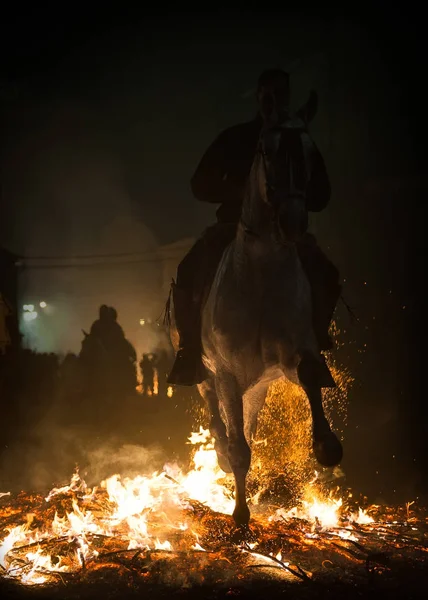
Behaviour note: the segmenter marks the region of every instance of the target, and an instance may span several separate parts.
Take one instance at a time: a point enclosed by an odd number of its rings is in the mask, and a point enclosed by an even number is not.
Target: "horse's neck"
[[[260,196],[260,184],[259,180],[260,172],[259,162],[260,158],[256,156],[251,168],[247,184],[242,208],[240,221],[246,229],[259,236],[268,235],[272,225],[270,213],[268,206],[262,200]]]
[[[254,160],[249,177],[241,213],[240,225],[233,249],[233,261],[236,280],[241,283],[244,288],[249,281],[255,281],[259,284],[267,286],[273,285],[276,274],[286,269],[290,273],[294,273],[299,263],[296,247],[293,243],[285,246],[277,241],[274,231],[275,227],[271,208],[263,201],[261,193],[262,186],[266,185],[264,169],[261,164],[261,155],[257,154]]]
[[[286,246],[278,244],[274,239],[271,230],[262,231],[256,236],[250,232],[241,224],[234,244],[231,248],[235,284],[242,290],[251,290],[251,293],[257,293],[257,289],[263,295],[272,289],[276,294],[282,289],[281,282],[285,283],[284,273],[296,275],[299,268],[299,260],[296,247],[293,243]]]

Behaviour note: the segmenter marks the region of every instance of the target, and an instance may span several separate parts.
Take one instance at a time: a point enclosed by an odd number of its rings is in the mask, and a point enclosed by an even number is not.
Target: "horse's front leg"
[[[319,382],[319,368],[311,358],[305,358],[299,366],[298,371],[299,380],[308,398],[311,410],[313,425],[313,449],[315,457],[320,464],[325,467],[332,467],[336,466],[341,462],[343,455],[343,449],[341,443],[337,437],[332,431],[325,415],[322,400],[322,389]]]
[[[216,391],[213,377],[210,377],[206,380],[198,385],[199,392],[207,404],[210,416],[209,430],[215,442],[215,449],[219,466],[226,474],[232,472],[228,458],[228,439],[225,425],[221,417],[219,409],[219,402]]]
[[[231,373],[222,372],[217,374],[216,379],[216,384],[217,396],[224,406],[228,425],[228,455],[229,461],[235,480],[235,508],[233,513],[233,517],[238,527],[245,527],[249,524],[250,514],[246,499],[246,477],[250,466],[251,458],[251,451],[244,434],[243,403],[242,394],[235,377]]]

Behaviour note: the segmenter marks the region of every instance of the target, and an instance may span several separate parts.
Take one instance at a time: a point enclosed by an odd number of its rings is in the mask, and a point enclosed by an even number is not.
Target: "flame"
[[[8,578],[14,578],[26,585],[39,585],[50,581],[55,574],[73,573],[99,556],[96,542],[100,537],[120,541],[125,550],[158,551],[173,552],[179,549],[178,534],[188,537],[187,551],[206,552],[192,515],[194,500],[219,513],[230,515],[234,507],[232,486],[218,465],[213,441],[208,430],[201,427],[190,435],[187,442],[194,448],[190,468],[186,473],[176,465],[166,465],[163,471],[126,479],[116,474],[101,482],[100,486],[90,489],[76,470],[68,485],[54,488],[44,498],[47,514],[52,507],[57,508],[50,520],[46,518],[41,521],[37,514],[28,512],[23,523],[4,531],[0,546],[0,563]],[[346,541],[357,541],[355,525],[370,526],[376,521],[361,506],[354,512],[347,510],[338,489],[326,495],[319,486],[319,473],[315,473],[306,486],[300,503],[291,509],[280,508],[273,511],[266,503],[260,516],[265,527],[278,521],[292,522],[296,519],[309,524],[304,534],[308,542],[316,540],[322,531]],[[282,549],[266,554],[259,552],[259,542],[247,544],[247,551],[266,561],[278,561],[286,568],[289,564]],[[60,515],[58,507],[67,507]],[[9,493],[0,493],[1,499]],[[409,514],[410,502],[406,507]]]
[[[161,550],[173,550],[173,544],[167,539],[161,539],[159,528],[165,533],[176,530],[188,531],[190,524],[182,521],[182,510],[190,507],[189,500],[196,500],[219,512],[231,514],[234,504],[231,491],[222,485],[221,480],[225,475],[218,467],[213,441],[208,431],[200,428],[199,432],[192,433],[188,442],[196,447],[191,468],[186,474],[176,465],[166,465],[163,472],[150,475],[122,479],[119,474],[115,474],[91,490],[76,471],[68,485],[52,489],[44,500],[49,504],[66,495],[72,495],[71,509],[61,516],[56,511],[51,522],[45,522],[37,528],[33,528],[33,517],[29,514],[24,524],[11,528],[0,544],[0,564],[6,571],[8,577],[18,577],[24,584],[40,584],[48,581],[48,576],[39,572],[54,573],[70,571],[78,564],[98,556],[91,540],[92,536],[117,536],[126,542],[128,549],[139,548]],[[64,562],[62,558],[43,553],[41,543],[50,538],[63,538],[76,547],[72,561]],[[106,494],[107,500],[101,513],[86,509],[96,498],[100,491]],[[32,545],[24,555],[25,562],[32,567],[22,574],[19,561],[14,557],[14,551]],[[196,532],[190,532],[194,539],[193,549],[203,550]],[[155,526],[149,517],[155,514]]]
[[[149,388],[147,391],[147,395],[150,396],[155,395],[155,396],[159,394],[159,376],[158,371],[155,367],[153,378],[153,389]],[[144,388],[144,378],[145,377],[141,376],[136,387],[136,389],[139,394],[143,394]],[[172,397],[172,388],[169,388],[167,393],[168,397]],[[171,393],[168,391],[171,389]]]
[[[40,501],[40,505],[20,513],[14,503],[5,508],[5,515],[18,515],[15,520],[5,519],[6,526],[0,527],[0,563],[6,577],[16,579],[26,585],[37,585],[52,581],[54,574],[75,573],[101,555],[100,539],[115,542],[124,550],[177,552],[184,547],[186,551],[207,552],[206,538],[195,507],[199,505],[217,512],[216,519],[221,523],[222,515],[231,515],[234,507],[233,483],[219,468],[212,438],[208,430],[200,424],[199,430],[192,432],[188,439],[192,452],[189,468],[185,471],[176,464],[167,464],[162,471],[130,478],[115,474],[91,489],[76,470],[68,485],[54,488]],[[359,528],[376,531],[375,507],[365,510],[361,507],[348,508],[348,502],[338,488],[327,493],[325,489],[325,473],[314,472],[310,457],[310,413],[302,392],[292,384],[278,382],[272,386],[259,420],[258,439],[254,440],[252,469],[249,474],[250,506],[255,520],[259,519],[264,529],[286,523],[299,525],[293,532],[302,531],[301,539],[313,545],[322,534],[346,541],[357,541]],[[243,547],[243,552],[251,553],[267,562],[279,562],[287,568],[290,564],[289,550],[278,547],[263,554],[263,539]],[[272,473],[285,473],[295,506],[278,499],[274,509],[265,494],[271,492]],[[349,375],[330,366],[338,383],[339,392],[333,390],[324,399],[328,411],[330,406],[341,404],[337,394],[346,390],[350,383]],[[0,492],[0,518],[5,499],[9,492]],[[411,503],[406,504],[406,521],[411,524],[410,510]],[[329,474],[333,479],[342,475],[339,470]],[[283,432],[286,427],[288,434],[286,441]],[[168,398],[174,391],[169,386]],[[33,499],[27,506],[35,506]]]
[[[194,449],[190,470],[184,473],[177,465],[166,465],[163,472],[156,472],[149,476],[138,476],[134,478],[122,478],[118,473],[101,482],[100,487],[89,488],[76,470],[68,485],[52,489],[44,500],[47,506],[71,494],[71,508],[60,516],[57,511],[50,522],[45,521],[36,528],[34,514],[27,514],[25,523],[11,528],[2,540],[0,548],[0,564],[5,569],[7,577],[17,578],[26,585],[42,584],[49,580],[49,574],[69,572],[99,555],[94,543],[95,536],[116,537],[124,543],[127,549],[163,550],[174,551],[174,543],[167,538],[172,532],[182,531],[193,538],[192,550],[205,551],[189,519],[183,519],[183,510],[191,507],[190,501],[198,501],[216,512],[231,515],[234,505],[232,491],[218,465],[213,441],[208,430],[201,428],[187,439]],[[339,526],[341,519],[342,499],[331,496],[323,499],[314,486],[315,479],[308,484],[306,495],[300,506],[287,511],[281,508],[267,520],[284,519],[303,519],[312,523],[313,528],[331,529]],[[61,554],[47,553],[43,548],[43,542],[52,538],[64,540],[74,549],[65,559]],[[350,514],[347,519],[349,527],[354,523],[369,523],[374,520],[360,508],[358,514]],[[100,494],[104,494],[106,499],[101,510],[90,509]],[[352,539],[352,530],[342,532],[341,537]],[[274,557],[282,562],[282,554],[279,550]],[[22,570],[22,557],[28,569]],[[22,548],[25,553],[18,558]]]
[[[342,510],[343,502],[342,497],[335,497],[331,494],[324,498],[320,491],[309,488],[305,491],[307,499],[302,500],[301,506],[296,506],[289,510],[285,510],[281,508],[277,510],[274,516],[269,517],[269,520],[274,520],[279,518],[290,519],[301,519],[309,522],[314,526],[325,530],[340,527],[343,520],[352,523],[363,525],[373,523],[374,519],[363,509],[359,506],[358,513],[351,513],[344,515]]]
[[[338,512],[342,504],[342,499],[331,499],[331,501],[322,500],[315,497],[310,501],[303,501],[303,507],[301,508],[294,507],[294,508],[284,513],[283,509],[279,509],[280,516],[284,516],[286,518],[297,518],[306,520],[319,525],[324,528],[329,528],[338,526],[339,520]]]
[[[153,387],[153,393],[154,395],[158,395],[158,387],[159,389],[158,382],[158,369],[155,368],[154,370]]]

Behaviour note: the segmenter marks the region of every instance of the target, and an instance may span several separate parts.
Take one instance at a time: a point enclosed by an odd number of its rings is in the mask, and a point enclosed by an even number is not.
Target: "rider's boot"
[[[176,355],[174,364],[167,380],[169,384],[186,386],[190,386],[203,382],[207,377],[207,372],[202,360],[202,350],[200,324],[200,308],[198,304],[187,291],[173,284],[172,290],[173,298],[175,323],[179,336],[179,349]]]

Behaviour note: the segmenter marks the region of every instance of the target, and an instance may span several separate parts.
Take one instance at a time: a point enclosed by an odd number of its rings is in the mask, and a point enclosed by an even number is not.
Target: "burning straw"
[[[85,579],[107,572],[137,580],[154,579],[183,586],[210,581],[217,582],[254,576],[255,571],[275,570],[279,575],[299,581],[314,580],[332,565],[348,569],[350,563],[364,565],[367,569],[388,568],[392,559],[410,554],[424,561],[427,551],[426,518],[415,514],[412,504],[394,511],[376,506],[363,508],[332,493],[323,496],[316,478],[310,482],[300,503],[292,508],[253,504],[254,518],[245,538],[237,538],[230,515],[233,509],[232,485],[218,468],[212,441],[207,430],[200,429],[188,438],[195,448],[191,469],[184,473],[176,466],[166,466],[163,472],[127,479],[115,475],[90,489],[76,471],[69,485],[53,489],[45,496],[22,493],[15,497],[4,494],[0,500],[1,536],[0,559],[3,576],[26,585],[36,585]]]
[[[267,576],[311,584],[339,571],[348,576],[351,571],[361,577],[390,570],[410,558],[414,563],[427,566],[427,516],[412,503],[395,509],[358,503],[350,492],[333,486],[342,475],[341,470],[316,472],[310,453],[310,415],[307,400],[294,384],[276,383],[272,388],[260,416],[257,437],[253,445],[253,461],[248,484],[252,520],[248,532],[236,532],[231,515],[234,507],[233,482],[218,467],[213,441],[205,428],[206,416],[199,408],[198,419],[201,427],[188,438],[193,450],[189,469],[184,471],[176,465],[166,465],[163,471],[124,479],[117,473],[91,489],[76,471],[68,485],[53,489],[46,495],[21,493],[16,496],[0,492],[0,571],[3,577],[29,586],[85,581],[113,576],[134,585],[160,582],[181,587],[197,584],[220,585]],[[326,395],[325,404],[330,420],[346,422],[346,393],[353,380],[348,372],[329,363],[339,387]]]

